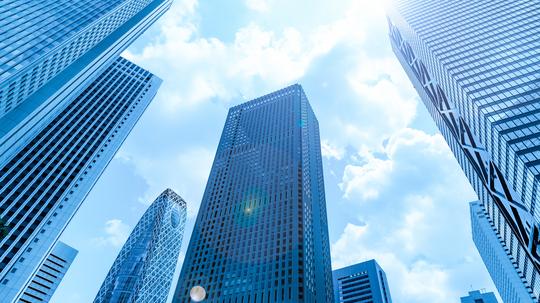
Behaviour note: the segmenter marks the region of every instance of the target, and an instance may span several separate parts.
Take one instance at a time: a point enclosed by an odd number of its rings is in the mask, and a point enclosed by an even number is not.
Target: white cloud
[[[457,294],[453,293],[450,289],[447,269],[437,264],[430,263],[424,260],[417,260],[407,264],[401,259],[399,251],[394,250],[390,247],[382,251],[374,250],[366,237],[370,230],[369,225],[359,226],[352,224],[348,224],[340,238],[332,245],[333,269],[339,268],[359,262],[374,259],[382,266],[387,275],[390,291],[395,301],[398,297],[401,302],[436,302],[440,303],[451,302],[455,302]]]
[[[363,157],[365,163],[358,165],[350,164],[346,166],[340,187],[343,191],[345,198],[350,199],[360,198],[362,200],[368,200],[377,198],[380,192],[390,185],[395,186],[392,181],[399,182],[404,186],[409,182],[415,182],[416,190],[422,190],[426,186],[437,182],[436,178],[444,178],[447,166],[438,167],[442,172],[436,174],[434,168],[445,160],[455,166],[455,160],[441,135],[429,135],[419,130],[404,128],[394,133],[389,139],[382,151],[386,159],[380,159],[367,152]],[[463,179],[459,174],[458,178]]]
[[[354,195],[359,195],[364,200],[370,200],[378,197],[381,189],[388,181],[388,176],[392,170],[393,162],[390,160],[383,160],[372,157],[366,164],[359,166],[351,165],[347,165],[345,169],[340,187],[343,191],[345,197],[350,199]]]
[[[322,156],[328,158],[328,159],[333,158],[337,160],[341,160],[343,158],[345,151],[341,149],[340,149],[336,146],[332,145],[328,140],[322,140],[321,143],[321,150]]]
[[[270,8],[268,0],[245,0],[245,3],[248,8],[255,11],[260,12],[267,12]]]
[[[345,170],[342,186],[343,194],[351,200],[348,204],[349,212],[358,212],[362,225],[350,223],[345,227],[339,239],[332,244],[332,258],[334,269],[375,258],[387,273],[393,297],[401,302],[453,302],[472,285],[484,287],[492,285],[478,254],[472,243],[467,202],[476,198],[441,135],[430,135],[415,129],[402,129],[391,136],[383,150],[387,158],[383,159],[362,155],[365,163],[358,165],[349,165]],[[368,199],[371,203],[353,203]]]
[[[124,244],[127,239],[129,235],[130,230],[129,226],[124,223],[119,219],[112,219],[105,222],[104,232],[107,235],[95,238],[94,241],[99,245],[111,245],[115,247],[120,247]]]

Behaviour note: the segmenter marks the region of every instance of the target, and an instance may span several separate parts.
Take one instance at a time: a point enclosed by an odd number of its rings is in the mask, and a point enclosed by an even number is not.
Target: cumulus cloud
[[[421,259],[411,262],[409,265],[402,261],[399,252],[395,252],[391,249],[384,251],[373,250],[366,240],[369,229],[368,225],[360,226],[352,224],[348,224],[340,238],[332,245],[333,269],[359,262],[374,259],[382,266],[388,276],[390,291],[395,301],[397,297],[402,302],[455,302],[456,298],[455,294],[450,290],[447,269],[440,265],[434,264]]]
[[[484,287],[491,284],[478,254],[472,243],[467,202],[475,199],[476,195],[464,177],[456,161],[440,135],[430,135],[418,130],[405,128],[390,137],[384,148],[385,159],[364,157],[366,163],[347,166],[342,182],[342,188],[351,213],[355,208],[361,224],[349,223],[332,246],[333,267],[337,268],[370,259],[376,259],[387,273],[392,295],[401,302],[453,302],[472,285]],[[370,201],[370,203],[357,203],[362,201]]]
[[[248,8],[255,11],[260,12],[266,12],[270,9],[268,0],[246,0],[245,3]]]
[[[389,175],[393,168],[393,162],[390,160],[384,160],[371,157],[366,164],[358,166],[354,165],[347,165],[345,169],[340,187],[343,191],[346,198],[350,198],[354,195],[359,195],[364,200],[368,200],[376,198],[379,196],[379,192],[383,186],[387,183]]]
[[[128,225],[124,223],[119,219],[113,219],[106,221],[104,229],[105,236],[98,237],[93,240],[99,245],[105,246],[106,245],[110,245],[114,247],[120,247],[124,244],[127,239],[129,235],[130,230]]]
[[[327,158],[329,159],[333,158],[337,160],[341,160],[342,159],[345,152],[345,151],[336,146],[334,146],[327,140],[323,140],[321,143],[321,150],[322,156]]]
[[[444,161],[455,164],[455,160],[449,150],[441,134],[429,135],[422,131],[408,128],[404,128],[397,131],[390,137],[383,149],[384,159],[378,158],[367,152],[364,157],[365,163],[358,165],[350,164],[346,166],[340,186],[344,193],[344,197],[351,199],[359,198],[363,200],[379,198],[379,192],[387,186],[396,186],[393,182],[397,182],[402,186],[410,185],[410,182],[414,182],[414,189],[420,192],[427,186],[431,185],[447,173],[447,166],[439,166]],[[435,168],[442,170],[438,172]]]

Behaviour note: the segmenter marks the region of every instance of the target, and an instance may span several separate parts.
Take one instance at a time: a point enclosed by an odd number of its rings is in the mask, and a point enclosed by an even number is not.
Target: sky
[[[375,258],[386,272],[394,302],[456,302],[474,288],[497,292],[471,239],[469,203],[477,197],[391,50],[382,1],[358,0],[325,1],[321,0],[238,0],[216,1],[176,0],[170,10],[129,48],[123,55],[165,80],[157,95],[90,193],[60,239],[80,251],[51,302],[58,303],[91,302],[125,240],[150,203],[166,188],[171,188],[188,202],[188,220],[177,271],[181,266],[227,113],[228,108],[295,83],[302,85],[318,118],[320,126],[332,262],[334,269]]]

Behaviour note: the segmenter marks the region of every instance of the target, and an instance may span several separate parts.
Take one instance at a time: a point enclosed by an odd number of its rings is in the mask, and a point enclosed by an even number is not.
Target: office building
[[[336,303],[390,303],[392,302],[387,280],[385,273],[375,260],[371,260],[339,269],[333,271],[334,298]]]
[[[162,81],[149,72],[122,58],[118,59],[76,97],[69,101],[67,106],[29,142],[6,162],[0,166],[0,216],[9,228],[7,234],[0,242],[0,295],[8,302],[17,297],[55,243],[69,221],[75,213],[91,188],[153,98]]]
[[[540,108],[538,84],[538,73],[540,65],[540,50],[536,39],[540,34],[540,2],[533,0],[512,1],[508,0],[486,1],[400,0],[388,11],[391,44],[399,60],[476,192],[492,228],[492,234],[501,241],[488,241],[481,244],[494,246],[478,248],[480,252],[500,252],[502,247],[513,268],[505,266],[490,269],[497,263],[485,262],[489,272],[504,302],[538,302],[540,295],[540,256],[538,248],[540,241],[538,224],[540,217],[539,189],[540,177]],[[514,294],[528,293],[528,300],[515,301]],[[504,281],[517,274],[520,279],[510,279],[512,284],[508,285]],[[493,256],[481,256],[486,260]]]
[[[8,160],[16,150],[22,149],[26,143],[32,139],[39,130],[45,127],[70,100],[74,98],[109,66],[115,61],[119,54],[123,51],[169,8],[172,0],[45,0],[36,2],[20,0],[6,0],[0,7],[0,164]]]
[[[469,291],[469,292],[468,296],[463,297],[459,298],[461,299],[461,303],[498,303],[498,302],[494,293],[492,292],[482,292],[478,290],[474,291]]]
[[[524,288],[516,288],[511,286],[522,283],[520,275],[514,269],[512,262],[503,246],[504,244],[497,234],[495,226],[489,219],[487,212],[480,201],[470,202],[471,227],[473,240],[478,250],[483,261],[492,277],[497,277],[504,290],[498,290],[504,293],[506,298],[511,302],[525,302],[530,301],[530,293]]]
[[[15,301],[53,247],[61,232],[144,109],[155,93],[160,81],[156,78],[118,56],[170,7],[172,0],[48,0],[38,1],[6,0],[0,6],[0,172],[0,218],[3,223],[0,244],[0,295],[7,302]]]
[[[146,302],[166,302],[179,256],[186,219],[186,202],[172,190],[166,189],[149,207],[137,224],[119,253],[104,281],[94,301],[95,303]]]
[[[40,266],[38,270],[32,277],[30,282],[23,291],[19,302],[26,303],[30,303],[49,302],[56,289],[69,268],[71,264],[74,260],[78,252],[77,250],[60,241],[58,241],[55,246]]]
[[[300,85],[293,85],[286,88],[231,108],[227,117],[177,286],[173,302],[190,302],[190,292],[193,288],[195,295],[205,294],[208,302],[319,302],[333,302],[333,296],[327,221],[318,122]]]

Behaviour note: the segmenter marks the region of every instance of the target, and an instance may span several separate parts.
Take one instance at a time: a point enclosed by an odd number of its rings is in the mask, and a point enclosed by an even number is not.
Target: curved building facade
[[[168,296],[180,251],[186,219],[186,203],[181,197],[168,188],[153,202],[136,225],[114,262],[101,287],[93,303],[132,302],[165,302]]]

